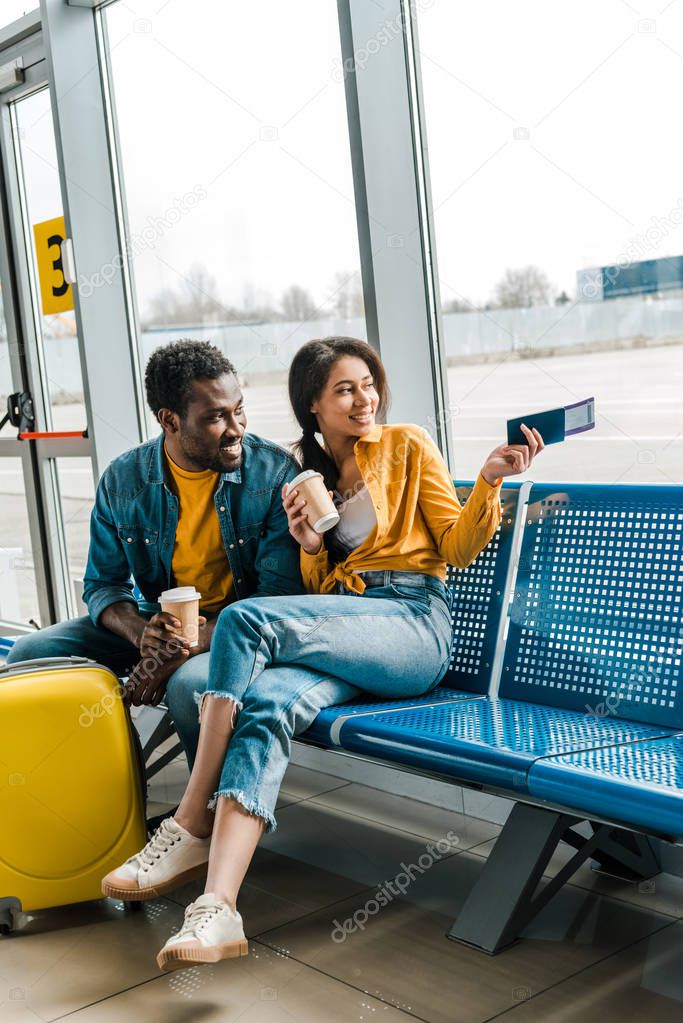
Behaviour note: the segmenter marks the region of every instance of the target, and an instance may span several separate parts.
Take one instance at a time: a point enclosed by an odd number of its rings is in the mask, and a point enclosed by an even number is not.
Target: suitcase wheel
[[[21,902],[16,898],[10,896],[5,898],[0,898],[0,934],[5,935],[9,935],[15,928],[18,916],[21,911]]]

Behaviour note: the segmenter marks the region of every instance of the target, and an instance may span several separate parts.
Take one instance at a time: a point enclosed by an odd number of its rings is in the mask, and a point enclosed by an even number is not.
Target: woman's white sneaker
[[[142,901],[158,897],[175,888],[206,873],[211,839],[195,837],[171,817],[161,823],[146,846],[138,853],[129,858],[122,866],[109,873],[102,881],[103,896],[131,901]]]
[[[163,971],[168,972],[200,963],[214,963],[224,959],[248,955],[248,943],[245,937],[241,916],[226,903],[220,900],[212,893],[205,893],[187,907],[184,922],[179,932],[168,940],[157,956],[158,965]]]

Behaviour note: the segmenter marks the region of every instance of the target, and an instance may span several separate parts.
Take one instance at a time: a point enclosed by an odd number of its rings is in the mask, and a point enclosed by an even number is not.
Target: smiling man
[[[207,687],[210,642],[217,615],[228,604],[246,597],[302,593],[298,549],[290,535],[279,492],[300,471],[291,456],[278,445],[246,432],[246,412],[234,365],[210,343],[182,340],[155,350],[148,363],[145,378],[147,401],[162,429],[161,435],[116,458],[100,479],[91,520],[90,550],[83,586],[88,616],[48,627],[18,640],[7,659],[9,663],[41,657],[87,656],[111,668],[118,676],[128,676],[132,703],[158,704],[168,688],[168,704],[189,757],[193,759],[196,722],[193,694]],[[199,645],[191,649],[175,635],[179,621],[159,610],[158,597],[164,589],[189,584],[201,592]]]

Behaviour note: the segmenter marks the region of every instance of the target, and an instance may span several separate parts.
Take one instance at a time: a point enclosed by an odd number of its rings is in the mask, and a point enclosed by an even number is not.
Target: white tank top
[[[341,495],[335,492],[337,510],[340,516],[340,521],[335,528],[335,538],[338,544],[348,553],[358,547],[367,537],[375,526],[377,519],[371,496],[365,484],[359,491],[346,501],[341,501]]]

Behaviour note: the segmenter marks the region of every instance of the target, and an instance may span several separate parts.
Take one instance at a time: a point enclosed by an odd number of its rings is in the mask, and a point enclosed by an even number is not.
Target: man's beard
[[[209,470],[220,473],[233,471],[240,467],[242,462],[242,449],[240,445],[238,458],[227,453],[223,456],[221,451],[209,450],[190,440],[184,439],[180,441],[181,448],[187,457],[202,470]]]

